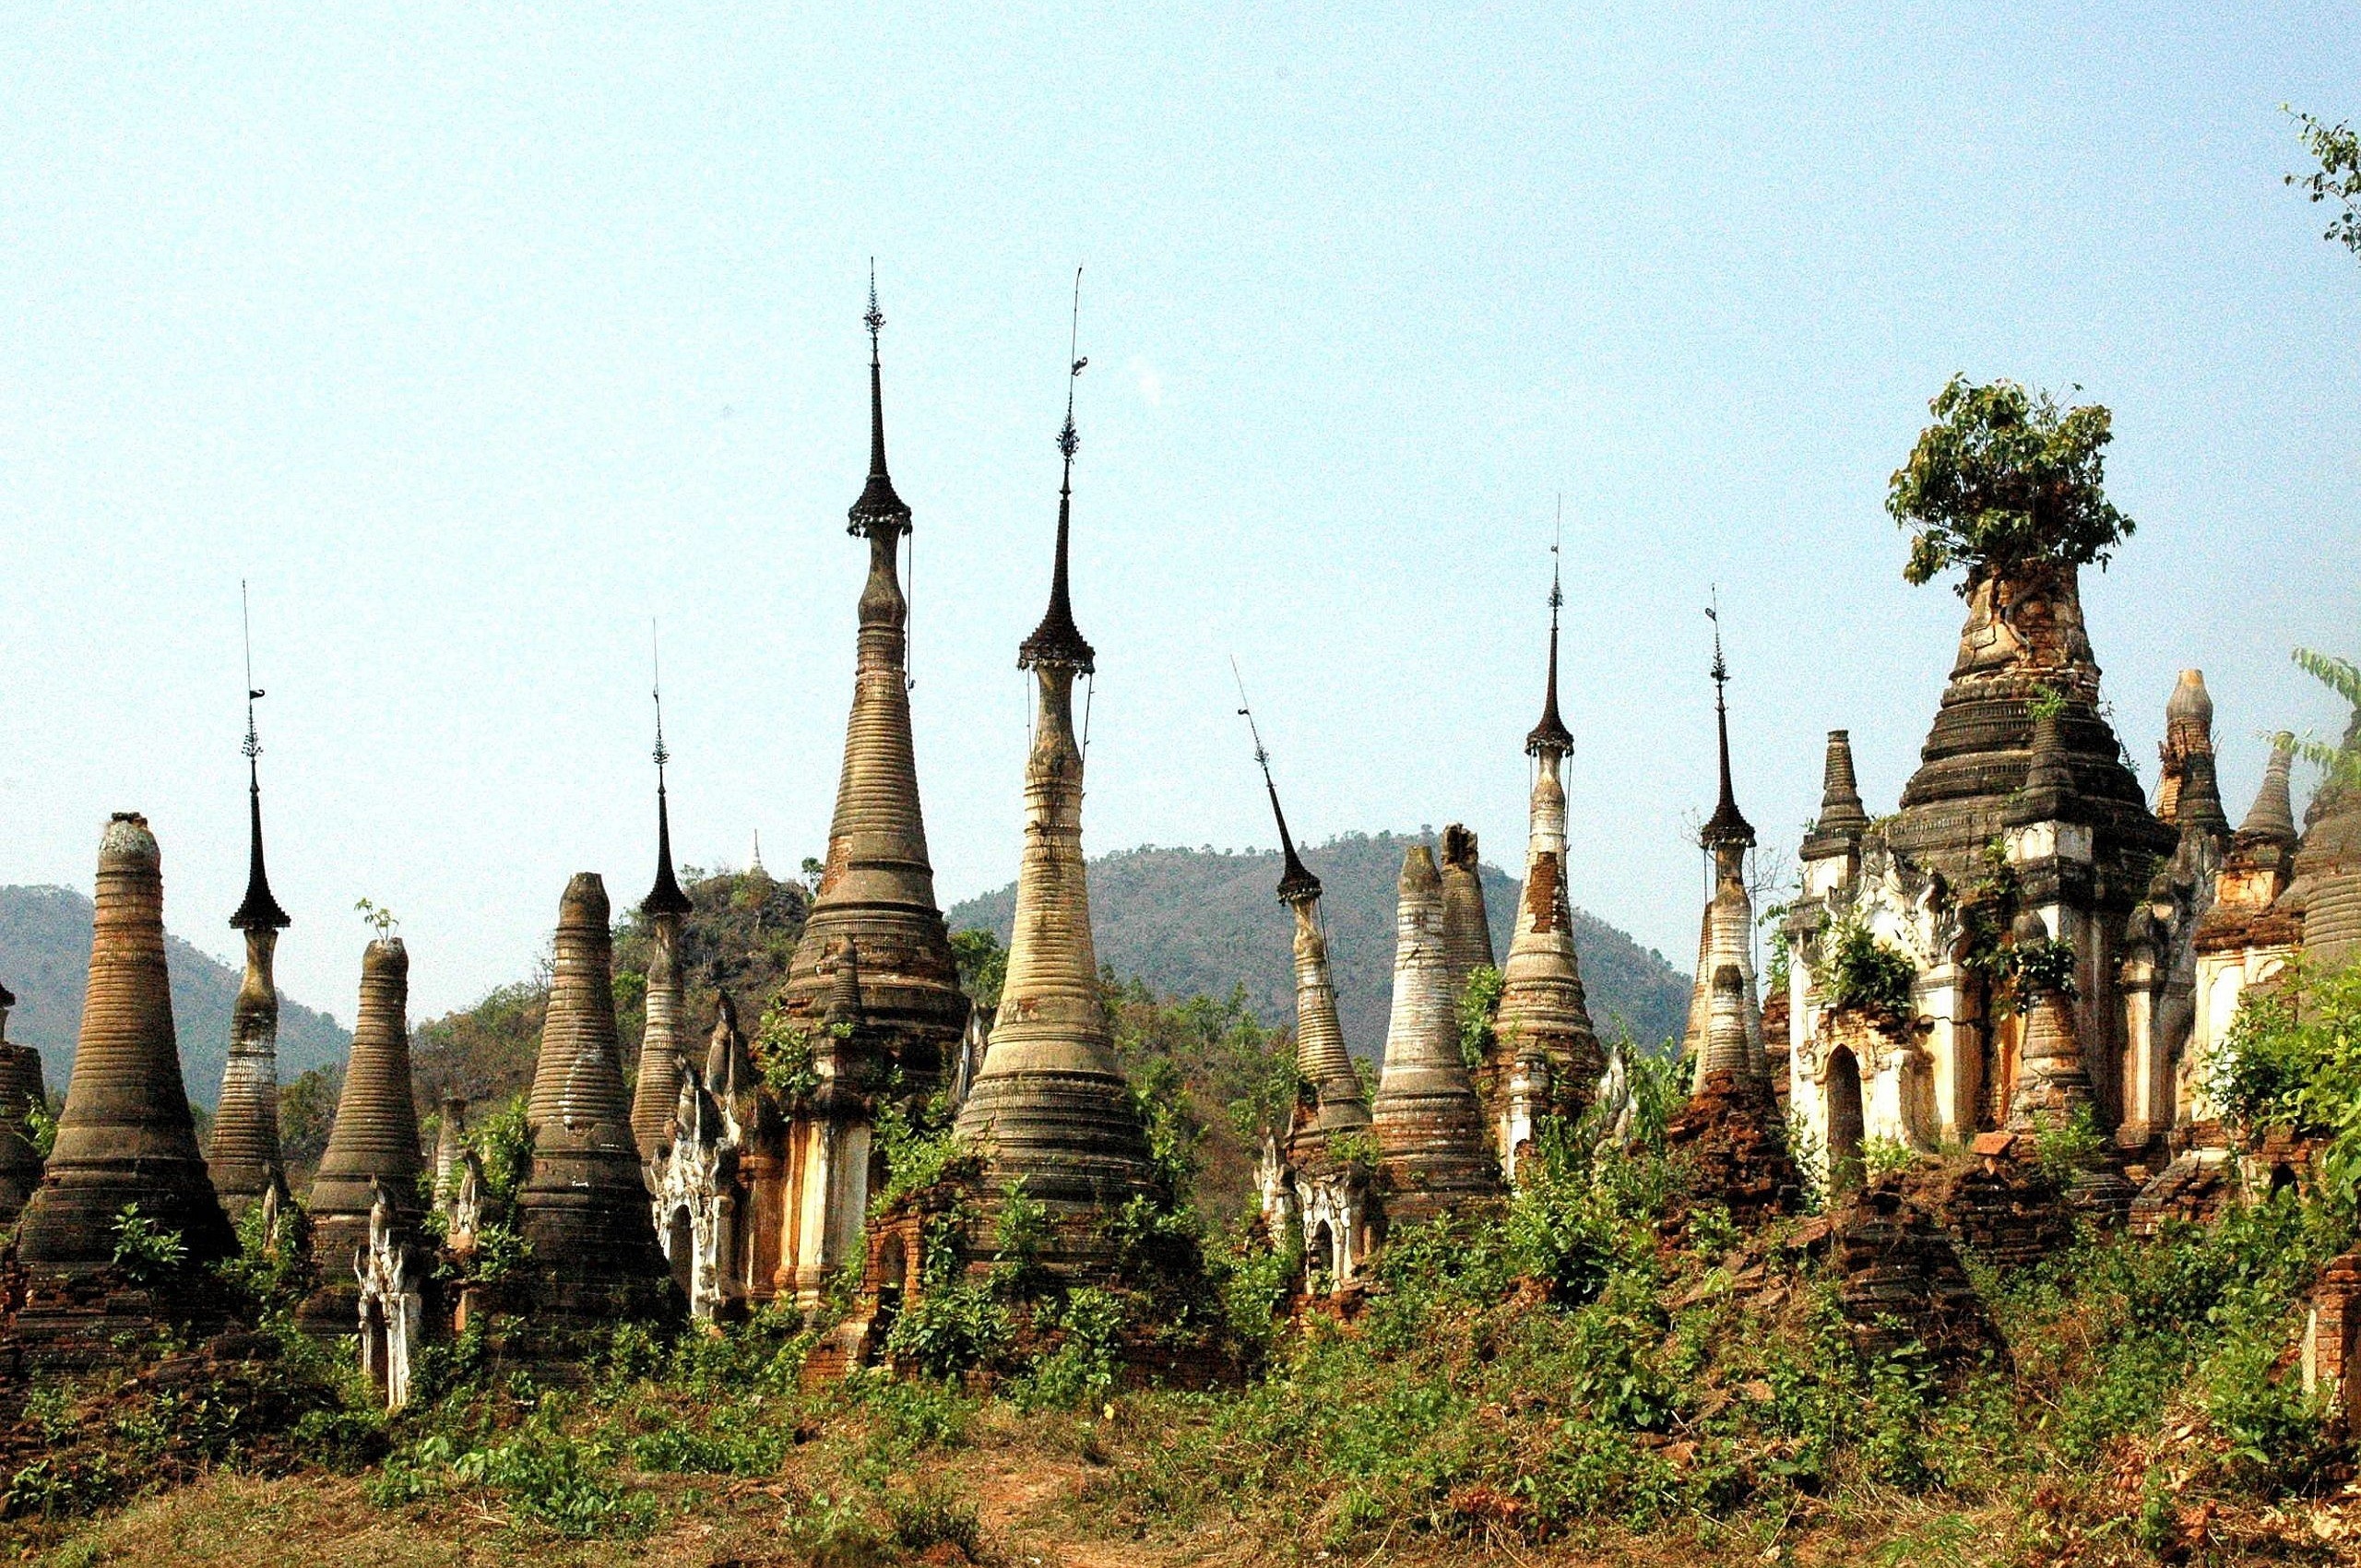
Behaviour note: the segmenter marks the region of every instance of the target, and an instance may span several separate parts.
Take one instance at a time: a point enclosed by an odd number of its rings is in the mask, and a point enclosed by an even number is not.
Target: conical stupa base
[[[973,1085],[959,1114],[959,1134],[985,1150],[988,1195],[994,1200],[1013,1187],[1049,1210],[1055,1234],[1041,1262],[1053,1268],[1087,1274],[1114,1266],[1118,1251],[1103,1225],[1135,1197],[1157,1197],[1158,1188],[1144,1130],[1121,1080],[1087,1071],[1027,1070],[983,1076]]]

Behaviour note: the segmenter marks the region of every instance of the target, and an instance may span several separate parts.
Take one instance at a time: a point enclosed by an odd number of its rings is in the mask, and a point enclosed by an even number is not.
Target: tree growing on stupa
[[[2054,396],[2003,379],[1979,386],[1956,374],[1928,406],[1937,422],[1924,429],[1905,464],[1892,476],[1886,509],[1913,538],[1904,578],[1920,586],[1956,567],[1967,568],[1963,598],[1984,577],[2039,566],[2104,565],[2137,525],[2105,496],[2104,449],[2112,439],[2110,410],[2096,403],[2062,410]]]

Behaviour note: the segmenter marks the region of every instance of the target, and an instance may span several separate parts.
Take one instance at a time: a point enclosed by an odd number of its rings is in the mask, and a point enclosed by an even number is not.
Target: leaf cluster
[[[2110,410],[2098,404],[2061,409],[2054,397],[2004,379],[1979,386],[1956,374],[1928,405],[1937,421],[1924,429],[1905,463],[1891,478],[1886,509],[1913,538],[1904,578],[1921,586],[1956,566],[1967,568],[1969,580],[2045,563],[2070,565],[2107,562],[2116,547],[2135,531],[2135,522],[2106,498],[2103,451],[2112,438]]]

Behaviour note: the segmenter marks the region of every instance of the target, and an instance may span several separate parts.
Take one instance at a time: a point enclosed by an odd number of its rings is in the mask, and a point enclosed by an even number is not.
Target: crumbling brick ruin
[[[34,1048],[11,1044],[6,1039],[6,1016],[16,1002],[15,994],[0,985],[0,1229],[13,1224],[42,1179],[42,1162],[34,1139],[30,1111],[47,1104],[40,1054]]]

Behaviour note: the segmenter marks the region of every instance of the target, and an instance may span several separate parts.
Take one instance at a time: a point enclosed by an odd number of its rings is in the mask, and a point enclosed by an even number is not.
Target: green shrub
[[[1455,1004],[1460,1051],[1470,1072],[1479,1070],[1490,1053],[1495,1039],[1494,1024],[1504,981],[1501,969],[1481,964],[1470,971]]]
[[[113,1221],[113,1262],[135,1282],[150,1287],[176,1278],[187,1262],[187,1247],[182,1235],[140,1214],[137,1202],[126,1203]]]
[[[1832,1010],[1853,1009],[1906,1017],[1912,1013],[1916,968],[1908,956],[1877,939],[1858,918],[1850,918],[1831,927],[1822,936],[1822,961],[1815,968],[1814,980]]]

